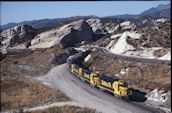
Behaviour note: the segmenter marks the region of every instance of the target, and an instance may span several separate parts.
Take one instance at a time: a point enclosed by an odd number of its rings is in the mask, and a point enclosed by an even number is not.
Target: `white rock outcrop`
[[[91,57],[90,53],[89,56],[88,54],[86,58],[85,56],[84,62],[90,61],[89,60]]]
[[[127,38],[128,36],[132,38],[133,39],[139,39],[141,35],[141,34],[133,32],[129,32],[127,31],[125,32],[124,32],[118,40],[117,43],[113,46],[115,47],[109,47],[109,46],[108,44],[108,48],[111,48],[110,51],[117,54],[122,54],[126,52],[131,50],[135,50],[135,48],[131,45],[127,43]],[[113,45],[112,43],[111,45]]]
[[[163,49],[163,47],[153,47],[149,48],[141,46],[141,47],[136,48],[132,45],[127,42],[127,38],[128,40],[129,38],[134,41],[135,41],[141,38],[142,34],[138,33],[134,31],[131,32],[127,31],[122,34],[113,34],[111,37],[112,41],[111,39],[111,42],[105,47],[113,53],[127,56],[134,57],[145,58],[152,59],[167,60],[171,60],[171,50],[168,50],[168,53],[161,57],[156,56],[154,53],[156,51]],[[117,38],[120,38],[117,41],[117,42],[114,40],[112,40]]]
[[[105,33],[104,30],[103,24],[102,24],[100,19],[90,18],[92,19],[88,19],[86,22],[91,26],[94,33],[99,34],[104,34]]]
[[[76,21],[69,24],[67,24],[59,28],[53,29],[49,31],[44,32],[37,35],[31,42],[31,46],[28,48],[48,48],[58,44],[62,45],[60,46],[62,47],[66,47],[71,46],[79,42],[86,41],[92,41],[92,30],[88,23],[83,20],[78,20],[80,21]]]
[[[163,23],[167,21],[167,19],[163,18],[158,18],[160,19],[156,19],[155,22],[159,23]]]
[[[170,91],[166,92],[163,90],[159,90],[156,88],[148,94],[146,96],[147,98],[146,103],[149,102],[147,103],[157,106],[161,107],[159,106],[168,106],[169,107],[171,103],[171,92]]]
[[[136,25],[130,21],[127,21],[120,23],[121,28],[124,30],[125,29],[129,29],[133,30],[136,29]]]
[[[167,54],[159,58],[161,60],[171,60],[171,52],[168,52]]]
[[[24,24],[22,25],[21,25],[5,30],[0,33],[0,37],[2,41],[1,42],[2,47],[1,48],[1,52],[4,54],[8,53],[7,52],[7,48],[17,46],[23,43],[28,44],[24,42],[26,42],[29,41],[34,38],[36,32],[31,26]]]

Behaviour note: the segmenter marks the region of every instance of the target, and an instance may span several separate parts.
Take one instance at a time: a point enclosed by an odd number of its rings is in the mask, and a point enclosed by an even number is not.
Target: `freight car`
[[[132,94],[132,92],[130,88],[129,89],[127,83],[121,80],[115,79],[101,75],[98,74],[90,71],[91,70],[84,69],[78,65],[74,62],[76,58],[80,57],[81,55],[82,54],[77,54],[72,56],[67,59],[67,66],[68,70],[74,74],[76,76],[82,80],[86,81],[86,82],[90,83],[90,85],[94,86],[102,90],[110,92],[114,94],[114,96],[120,97],[120,98],[128,100],[129,98]]]

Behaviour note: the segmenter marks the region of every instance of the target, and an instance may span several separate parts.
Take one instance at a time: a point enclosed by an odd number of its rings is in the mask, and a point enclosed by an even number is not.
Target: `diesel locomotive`
[[[114,96],[116,96],[123,99],[128,100],[129,100],[129,98],[132,94],[132,92],[130,88],[129,89],[127,83],[122,80],[111,78],[106,76],[100,75],[97,73],[95,73],[89,70],[85,69],[80,66],[76,64],[75,63],[74,61],[78,58],[82,56],[82,53],[78,53],[78,54],[71,56],[67,59],[67,69],[76,76],[82,80],[86,81],[86,82],[90,83],[90,85],[94,86],[102,90],[110,92],[114,94]]]

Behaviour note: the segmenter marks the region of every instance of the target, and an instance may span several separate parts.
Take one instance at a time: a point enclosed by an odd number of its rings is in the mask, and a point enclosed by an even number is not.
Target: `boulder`
[[[120,22],[120,27],[121,25],[122,30],[135,30],[136,29],[136,25],[130,21],[125,21],[121,23]]]
[[[24,24],[22,25],[21,25],[8,29],[1,32],[0,35],[1,37],[5,37],[6,39],[10,39],[14,42],[17,43],[24,42],[26,40],[31,40],[34,36],[36,32],[35,31],[31,26]]]
[[[121,27],[119,23],[115,28],[114,31],[120,31],[121,29]]]
[[[76,44],[77,43],[84,41],[92,41],[92,29],[87,22],[86,23],[83,19],[65,25],[59,28],[52,29],[48,31],[38,34],[31,42],[31,46],[28,48],[48,48],[52,47],[56,45],[60,45],[60,47],[64,48],[72,46]]]
[[[94,33],[97,34],[104,34],[105,32],[103,25],[104,24],[102,24],[100,19],[92,18],[90,20],[89,18],[86,22],[91,26]]]
[[[24,24],[22,25],[21,25],[5,30],[0,33],[1,41],[1,46],[2,44],[1,51],[1,52],[5,54],[6,53],[6,49],[10,47],[14,47],[26,42],[27,42],[34,38],[34,37],[36,33],[36,32],[31,26]]]

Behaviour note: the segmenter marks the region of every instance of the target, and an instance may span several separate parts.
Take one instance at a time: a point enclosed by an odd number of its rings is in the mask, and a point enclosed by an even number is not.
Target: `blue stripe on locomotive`
[[[83,69],[82,76],[83,77],[88,80],[90,81],[90,74],[92,73],[92,72],[86,69]],[[84,75],[85,72],[89,77],[89,78],[86,78]]]
[[[109,77],[103,76],[99,76],[100,80],[100,86],[101,86],[108,89],[112,91],[114,91],[113,84],[114,81],[118,81],[118,79],[114,79]],[[108,86],[109,86],[109,83],[111,87],[108,87],[107,86],[102,83],[104,82],[108,83]]]

